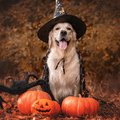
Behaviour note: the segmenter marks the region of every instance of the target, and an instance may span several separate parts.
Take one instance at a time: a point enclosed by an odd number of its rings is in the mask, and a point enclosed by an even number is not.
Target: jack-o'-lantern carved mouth
[[[44,112],[42,113],[46,112],[45,113],[52,111],[49,109],[43,110],[34,108],[35,110],[39,112]]]

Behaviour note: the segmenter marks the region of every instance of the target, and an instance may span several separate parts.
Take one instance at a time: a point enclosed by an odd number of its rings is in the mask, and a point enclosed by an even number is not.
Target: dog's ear
[[[52,29],[49,34],[49,41],[48,42],[49,46],[49,50],[51,48],[53,43],[52,38],[52,32],[53,34]]]
[[[73,30],[72,35],[73,33],[72,37],[74,38],[72,38],[73,40],[77,41],[77,36],[75,30]]]

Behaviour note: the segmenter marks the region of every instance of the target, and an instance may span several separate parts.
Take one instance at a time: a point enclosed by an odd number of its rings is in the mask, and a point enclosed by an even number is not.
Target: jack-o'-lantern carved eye
[[[46,101],[46,106],[48,106],[48,103]]]
[[[40,108],[43,108],[43,105],[41,105]]]
[[[31,111],[33,113],[40,113],[42,115],[52,116],[57,115],[60,111],[60,105],[55,101],[50,100],[46,99],[40,99],[36,101],[35,101],[32,106]]]

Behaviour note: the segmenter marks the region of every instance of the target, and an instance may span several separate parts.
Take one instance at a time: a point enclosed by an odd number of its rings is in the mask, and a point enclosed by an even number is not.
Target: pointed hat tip
[[[64,15],[67,13],[65,11],[62,3],[61,0],[56,0],[56,3],[55,10],[53,18],[60,17],[58,16]]]

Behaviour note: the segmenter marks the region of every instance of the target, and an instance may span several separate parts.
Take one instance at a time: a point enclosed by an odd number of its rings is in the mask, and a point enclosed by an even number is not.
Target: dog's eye
[[[55,29],[55,30],[59,30],[61,28],[58,27],[56,28]]]
[[[73,30],[69,27],[67,27],[67,30]]]

